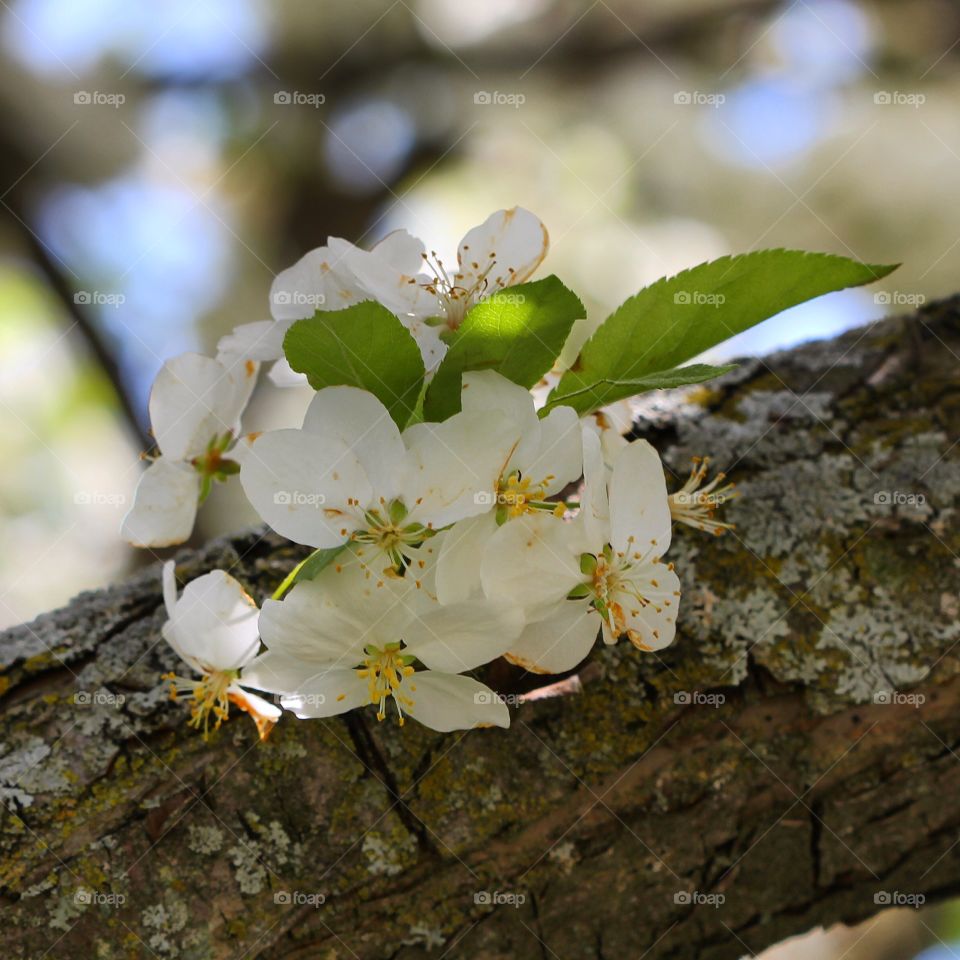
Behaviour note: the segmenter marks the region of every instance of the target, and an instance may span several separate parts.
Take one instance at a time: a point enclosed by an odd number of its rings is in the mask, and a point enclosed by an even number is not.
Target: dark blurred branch
[[[60,301],[65,314],[80,333],[93,359],[97,363],[114,390],[125,424],[137,443],[147,449],[154,445],[139,416],[132,397],[113,352],[88,311],[74,300],[75,291],[64,271],[31,225],[31,198],[43,195],[49,187],[50,179],[45,172],[45,164],[30,158],[37,156],[26,141],[28,129],[21,138],[15,134],[9,117],[7,125],[0,125],[0,182],[6,189],[0,196],[0,217],[5,218],[15,236],[19,237],[26,251],[53,293]]]
[[[16,219],[20,226],[23,239],[35,264],[39,269],[51,290],[60,301],[66,315],[78,331],[96,363],[113,388],[127,428],[139,445],[148,450],[154,446],[154,442],[141,421],[117,361],[87,310],[73,298],[75,292],[41,240],[17,215]]]

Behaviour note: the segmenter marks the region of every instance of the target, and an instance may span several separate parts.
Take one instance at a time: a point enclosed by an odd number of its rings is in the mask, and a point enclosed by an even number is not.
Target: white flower
[[[236,470],[236,464],[223,457],[239,431],[239,420],[256,382],[257,364],[251,360],[227,363],[194,353],[187,353],[166,361],[154,382],[149,401],[149,410],[153,433],[160,453],[140,479],[132,507],[123,520],[120,534],[135,546],[156,547],[182,543],[192,531],[198,504],[207,494],[213,481],[223,479]]]
[[[448,329],[456,330],[472,306],[488,295],[527,280],[546,256],[549,244],[546,228],[536,216],[519,206],[495,212],[483,223],[469,230],[459,244],[456,265],[447,266],[432,250],[428,256],[422,243],[410,237],[403,262],[364,252],[340,240],[330,246],[341,254],[341,260],[369,293],[395,313],[423,320],[439,318]],[[422,262],[412,269],[415,248]],[[424,266],[427,273],[418,272]]]
[[[644,440],[632,442],[618,456],[607,488],[599,438],[590,430],[583,431],[585,484],[580,514],[570,523],[549,515],[530,515],[500,527],[485,551],[481,571],[483,587],[488,596],[524,604],[529,625],[506,657],[534,672],[557,673],[572,668],[587,655],[600,629],[607,644],[625,635],[640,650],[659,650],[674,639],[680,583],[671,566],[659,561],[670,544],[671,518],[662,466],[654,449]]]
[[[386,717],[391,699],[400,724],[408,714],[432,729],[444,731],[491,725],[509,727],[509,713],[504,703],[487,686],[461,674],[501,655],[518,636],[524,622],[518,608],[477,597],[452,606],[441,606],[429,590],[431,560],[416,556],[405,577],[378,579],[351,557],[347,562],[326,568],[315,580],[298,583],[283,601],[265,601],[259,626],[268,649],[242,673],[245,684],[282,694],[281,703],[301,718],[329,717],[368,704],[376,704],[378,720]],[[424,564],[423,580],[418,579],[419,564]]]
[[[372,545],[392,567],[399,568],[410,549],[434,532],[460,519],[490,510],[497,479],[513,442],[512,429],[502,416],[462,412],[442,423],[418,423],[401,434],[381,402],[370,393],[347,385],[319,390],[310,405],[301,428],[267,432],[243,449],[240,478],[247,496],[259,515],[284,537],[318,548],[334,548],[351,540]]]
[[[282,339],[295,320],[312,317],[317,310],[338,310],[368,299],[374,299],[400,318],[417,342],[428,372],[437,366],[447,349],[440,336],[443,329],[456,329],[472,306],[489,294],[527,280],[547,254],[548,239],[545,227],[532,213],[518,207],[496,212],[465,235],[458,248],[457,266],[447,266],[432,252],[428,255],[422,242],[402,229],[391,233],[368,251],[340,238],[329,238],[327,245],[306,253],[295,265],[277,275],[271,289],[272,320],[242,325],[220,341],[220,351],[255,360],[278,360],[270,376],[281,385],[299,381],[295,374],[291,378],[283,359]]]
[[[457,523],[445,538],[437,575],[439,599],[444,603],[462,599],[480,588],[480,564],[486,544],[502,523],[528,513],[545,511],[563,514],[566,505],[548,500],[579,479],[582,472],[582,445],[580,425],[576,412],[569,407],[557,407],[541,420],[537,415],[533,398],[529,391],[491,370],[463,374],[462,409],[464,413],[492,416],[501,414],[514,428],[515,440],[508,459],[501,467],[494,494],[494,510]]]
[[[241,669],[254,659],[259,649],[258,608],[237,581],[222,570],[215,570],[191,581],[178,599],[173,560],[168,562],[163,567],[163,592],[168,619],[162,629],[162,634],[184,662],[200,675],[200,679],[184,679],[169,675],[172,697],[176,699],[179,687],[189,688],[193,699],[191,724],[207,733],[212,715],[215,730],[228,715],[229,703],[233,703],[253,717],[262,740],[282,713],[276,706],[244,689],[238,681]]]

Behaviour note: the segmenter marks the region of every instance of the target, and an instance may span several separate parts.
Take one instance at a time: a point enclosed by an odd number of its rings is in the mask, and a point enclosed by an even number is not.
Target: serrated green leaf
[[[416,405],[424,379],[424,367],[419,348],[413,337],[396,316],[375,301],[366,301],[337,311],[319,311],[311,318],[298,321],[291,326],[284,339],[284,351],[291,368],[305,374],[314,390],[336,385],[351,385],[367,390],[380,400],[401,429],[407,423]]]
[[[482,301],[472,308],[449,340],[449,349],[428,388],[424,404],[425,419],[443,421],[460,410],[461,374],[470,370],[492,369],[514,382],[529,388],[535,385],[554,364],[575,320],[585,315],[584,307],[577,296],[552,275],[544,279],[507,288]]]
[[[294,584],[304,580],[312,580],[324,569],[341,553],[347,548],[347,542],[337,547],[317,549],[295,567],[282,582],[271,597],[275,600],[279,600]]]
[[[890,273],[898,265],[871,265],[832,255],[777,249],[720,258],[654,283],[626,301],[596,330],[549,398],[547,408],[565,402],[554,397],[575,397],[570,404],[583,414],[634,393],[624,384],[664,371],[670,371],[709,348],[790,307],[832,291],[872,282]]]
[[[642,377],[625,380],[605,379],[576,390],[569,394],[559,395],[554,391],[550,396],[550,403],[554,406],[562,405],[575,406],[577,398],[603,386],[608,386],[629,388],[630,392],[625,395],[630,396],[656,389],[669,389],[682,386],[697,384],[729,372],[737,368],[737,364],[714,366],[706,364],[691,364],[686,366],[658,372]]]

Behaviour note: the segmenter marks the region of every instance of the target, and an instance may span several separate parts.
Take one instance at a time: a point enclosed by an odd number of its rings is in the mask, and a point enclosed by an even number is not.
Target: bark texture
[[[652,399],[642,428],[679,476],[693,454],[709,453],[738,480],[743,496],[726,511],[738,530],[719,539],[680,529],[671,552],[684,581],[679,637],[659,655],[641,654],[625,644],[595,651],[574,693],[519,705],[511,729],[438,736],[416,725],[377,724],[370,715],[307,723],[285,718],[262,745],[245,715],[233,716],[208,743],[186,724],[186,708],[168,701],[159,676],[177,664],[158,632],[163,615],[158,566],[117,587],[79,597],[67,607],[1,635],[0,880],[6,953],[14,957],[175,958],[562,958],[736,958],[819,924],[865,919],[885,904],[960,894],[960,660],[960,543],[955,514],[960,487],[960,298],[900,319],[753,362],[681,402]],[[225,566],[262,600],[299,557],[293,548],[255,530],[180,556],[182,580]],[[494,679],[506,693],[531,687],[530,677],[494,669]]]

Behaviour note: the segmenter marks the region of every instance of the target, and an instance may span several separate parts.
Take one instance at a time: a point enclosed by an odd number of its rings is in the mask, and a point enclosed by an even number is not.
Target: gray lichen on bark
[[[641,427],[679,478],[693,455],[709,453],[738,483],[742,495],[726,509],[737,530],[718,539],[679,529],[670,553],[684,581],[680,636],[669,650],[647,656],[626,645],[597,650],[581,673],[581,693],[520,705],[510,730],[439,736],[410,723],[403,730],[362,717],[310,722],[283,721],[263,745],[244,716],[232,717],[207,744],[187,724],[183,705],[169,702],[159,676],[178,664],[158,633],[163,617],[158,567],[0,635],[4,732],[0,749],[0,842],[6,938],[13,956],[174,957],[474,957],[735,957],[817,924],[869,916],[878,890],[914,891],[932,898],[960,891],[959,811],[941,800],[960,786],[957,660],[960,567],[957,531],[960,303],[950,300],[911,317],[755,361],[678,403],[650,397]],[[259,600],[267,596],[303,552],[254,530],[179,556],[182,581],[215,567],[229,568]],[[495,668],[489,678],[507,693],[529,687],[529,679]],[[878,704],[874,697],[904,689],[914,698]],[[684,895],[724,897],[719,907]]]

